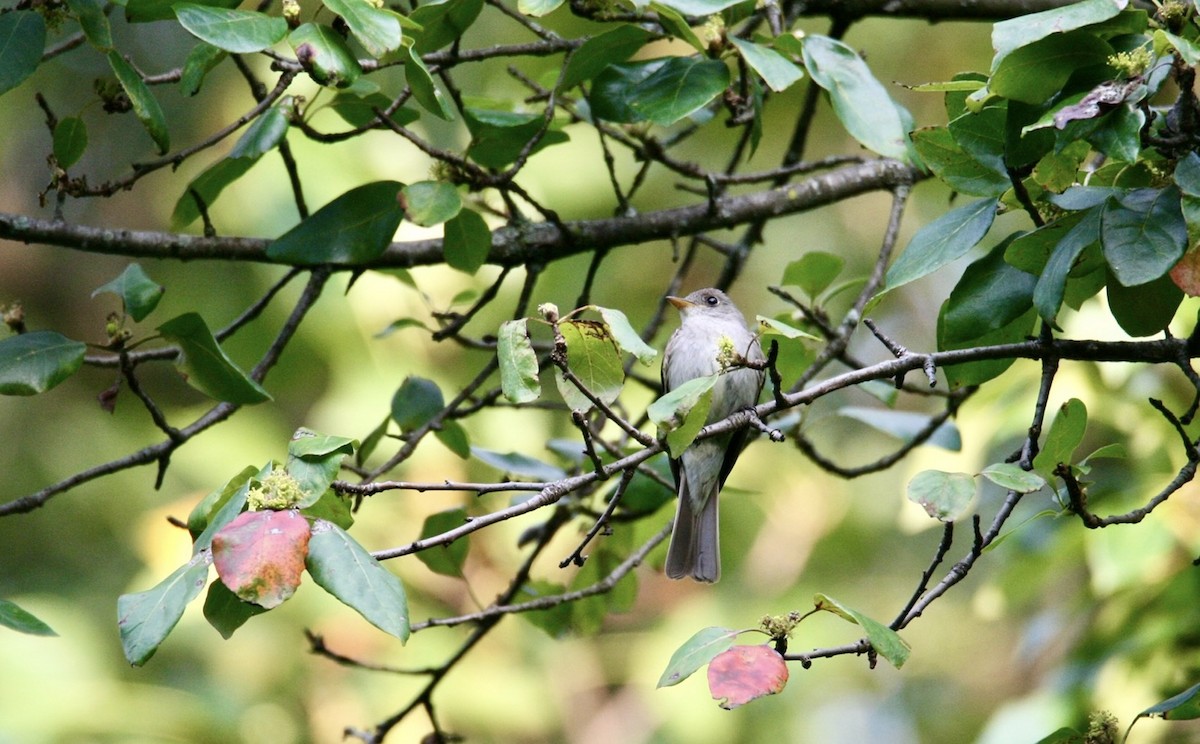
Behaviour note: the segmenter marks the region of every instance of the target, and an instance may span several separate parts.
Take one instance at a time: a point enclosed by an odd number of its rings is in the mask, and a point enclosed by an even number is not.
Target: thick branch
[[[891,189],[924,178],[918,171],[895,160],[875,160],[839,169],[775,189],[716,199],[693,205],[612,218],[564,222],[561,226],[546,222],[517,227],[507,226],[494,230],[488,263],[506,266],[539,263],[606,248],[691,235],[813,209],[868,192]],[[173,233],[99,228],[0,212],[0,239],[54,245],[95,253],[133,257],[188,260],[211,259],[275,263],[265,253],[272,240],[246,237],[205,237]],[[439,265],[445,262],[441,239],[393,243],[377,260],[356,266],[338,265],[337,269],[389,268]]]

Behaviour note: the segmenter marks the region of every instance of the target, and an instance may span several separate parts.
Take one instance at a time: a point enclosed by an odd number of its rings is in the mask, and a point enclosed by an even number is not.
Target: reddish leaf
[[[1200,251],[1194,250],[1187,252],[1170,271],[1171,280],[1186,294],[1192,297],[1200,296]]]
[[[769,645],[739,645],[716,656],[708,666],[708,679],[710,691],[714,699],[719,701],[721,707],[728,710],[740,706],[760,697],[780,692],[787,683],[789,673],[785,660]]]
[[[277,606],[290,597],[299,585],[311,532],[307,520],[295,510],[281,511],[255,511],[243,513],[215,534],[212,543],[214,565],[222,582],[241,599],[269,609]]]

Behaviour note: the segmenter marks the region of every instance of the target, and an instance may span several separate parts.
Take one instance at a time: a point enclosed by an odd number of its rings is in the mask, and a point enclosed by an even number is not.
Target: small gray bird
[[[758,339],[748,328],[744,316],[726,295],[716,288],[696,290],[685,298],[667,297],[668,301],[681,311],[682,323],[668,341],[663,357],[662,380],[665,391],[675,389],[689,380],[725,370],[712,389],[712,401],[705,425],[724,419],[735,412],[755,405],[763,383],[763,371],[741,366],[728,366],[729,357],[760,363],[764,358]],[[742,429],[692,443],[671,465],[677,486],[678,505],[666,563],[666,575],[674,580],[688,575],[701,582],[716,582],[720,575],[718,516],[718,494],[733,466],[745,441],[747,430]]]

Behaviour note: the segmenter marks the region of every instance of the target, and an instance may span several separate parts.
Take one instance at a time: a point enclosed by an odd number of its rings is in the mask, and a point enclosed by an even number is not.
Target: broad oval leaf
[[[886,285],[889,290],[916,280],[931,273],[962,256],[982,240],[992,225],[999,203],[997,199],[989,198],[979,200],[950,211],[919,230],[912,238],[900,256],[887,272]]]
[[[1059,34],[1108,20],[1121,12],[1128,4],[1128,0],[1083,0],[1060,7],[1012,18],[995,24],[992,31],[992,44],[996,54],[995,64],[1012,51],[1054,34]]]
[[[227,52],[207,43],[199,42],[189,53],[184,63],[180,79],[180,89],[184,96],[192,96],[198,93],[207,74],[228,56]]]
[[[1070,464],[1075,450],[1082,441],[1087,425],[1087,409],[1083,402],[1078,399],[1073,398],[1063,403],[1058,411],[1043,442],[1040,450],[1033,463],[1036,470],[1048,480],[1053,476],[1053,470],[1060,464]]]
[[[403,185],[394,181],[380,181],[359,186],[339,196],[273,242],[267,249],[267,254],[272,260],[300,265],[340,264],[351,265],[369,262],[383,253],[391,242],[405,214],[397,198]]]
[[[135,114],[157,146],[160,154],[165,154],[170,148],[170,141],[164,114],[159,104],[138,72],[121,54],[114,50],[108,53],[107,58],[110,66],[129,99]]]
[[[405,44],[407,58],[404,64],[406,80],[414,98],[425,110],[449,122],[454,119],[454,109],[434,80],[415,45]]]
[[[691,443],[705,424],[712,404],[712,390],[720,374],[715,374],[696,378],[688,381],[654,401],[647,409],[647,417],[667,434],[666,443],[672,457],[678,457]]]
[[[669,126],[683,119],[706,105],[722,93],[729,84],[730,78],[728,69],[724,62],[695,55],[687,57],[671,57],[641,82],[635,90],[627,91],[628,107],[639,116],[661,126]]]
[[[1110,311],[1122,329],[1131,336],[1142,337],[1154,335],[1164,330],[1170,325],[1183,298],[1183,293],[1169,274],[1141,285],[1126,287],[1110,274],[1106,294]]]
[[[67,0],[67,5],[78,21],[83,32],[89,43],[98,50],[109,50],[113,45],[110,23],[105,11],[107,4],[104,0]]]
[[[461,459],[469,459],[471,455],[470,440],[465,428],[456,421],[452,420],[443,420],[434,433],[435,437],[446,447]]]
[[[771,90],[778,92],[785,90],[803,77],[803,70],[784,56],[774,49],[741,39],[731,35],[728,39],[738,50],[744,60],[763,80]]]
[[[1000,487],[1019,493],[1030,493],[1038,490],[1046,485],[1046,481],[1035,472],[1025,470],[1015,463],[995,463],[983,469],[980,473]]]
[[[1037,277],[1014,267],[1004,260],[1007,244],[1003,242],[989,251],[987,255],[971,263],[967,268],[951,293],[942,313],[941,339],[953,343],[969,341],[999,330],[1028,312],[1032,305]]]
[[[234,53],[250,53],[264,50],[282,40],[288,33],[287,21],[280,17],[274,17],[258,12],[223,8],[185,2],[174,5],[175,15],[182,26],[199,39],[223,50]]]
[[[275,148],[282,141],[288,130],[288,116],[284,109],[292,99],[288,98],[281,103],[268,109],[252,122],[228,154],[228,158],[247,158],[256,159]]]
[[[391,404],[392,417],[400,426],[402,431],[408,432],[425,425],[445,406],[443,394],[437,384],[431,380],[416,376],[408,376],[402,383],[393,396]]]
[[[325,5],[344,20],[354,36],[373,57],[379,58],[392,51],[399,49],[402,38],[402,31],[399,18],[393,11],[375,6],[365,0],[325,0]]]
[[[0,15],[0,95],[14,88],[31,75],[37,68],[41,60],[45,45],[46,29],[45,22],[39,13],[28,10],[14,10]]]
[[[955,140],[948,128],[942,127],[918,129],[911,134],[914,147],[924,163],[939,179],[958,192],[976,196],[999,196],[1012,187],[1007,174],[982,163],[967,153]]]
[[[541,388],[538,376],[538,360],[527,332],[527,318],[504,322],[499,329],[497,347],[502,389],[506,398],[513,403],[526,403],[537,399],[541,394]]]
[[[211,626],[219,632],[224,639],[228,640],[239,627],[252,617],[267,611],[265,607],[239,599],[221,580],[210,583],[203,607],[204,616]]]
[[[295,510],[245,512],[214,534],[212,544],[213,563],[223,584],[241,599],[271,610],[293,595],[300,583],[310,536],[309,522]]]
[[[608,404],[616,400],[620,393],[624,382],[624,373],[620,352],[604,324],[587,320],[560,321],[558,327],[567,346],[567,363],[570,370],[577,376],[584,387],[603,403]],[[573,411],[587,411],[593,407],[592,401],[578,388],[564,377],[561,371],[556,370],[556,382],[563,399]]]
[[[118,625],[125,658],[132,666],[140,666],[149,660],[181,618],[187,604],[197,597],[207,581],[211,555],[206,551],[197,554],[187,563],[177,569],[152,589],[143,592],[120,595],[117,603]]]
[[[1165,275],[1183,255],[1187,247],[1187,229],[1180,208],[1180,190],[1171,186],[1164,189],[1139,189],[1105,205],[1102,217],[1101,240],[1104,256],[1117,279],[1123,286],[1130,287],[1146,284]]]
[[[787,683],[789,674],[786,662],[781,655],[769,645],[742,645],[731,648],[715,657],[709,664],[707,676],[711,695],[723,709],[730,710],[750,702],[760,697],[779,693]]]
[[[86,351],[86,345],[51,331],[33,331],[0,340],[0,395],[35,395],[51,389],[75,373],[82,365]]]
[[[463,209],[445,223],[443,230],[443,251],[446,262],[450,267],[469,274],[473,274],[486,263],[492,244],[491,232],[482,216],[470,209]]]
[[[433,546],[417,553],[417,557],[434,573],[455,577],[462,577],[462,568],[469,550],[469,541],[464,536],[446,545]],[[467,521],[467,512],[460,507],[432,514],[424,520],[419,540],[424,540],[461,526]]]
[[[785,285],[799,286],[813,300],[828,288],[841,272],[844,266],[844,259],[838,255],[822,251],[809,251],[797,260],[791,262],[785,267],[781,281]]]
[[[716,656],[732,647],[738,631],[722,627],[708,627],[697,632],[673,653],[656,686],[660,688],[677,684],[711,661]]]
[[[1085,67],[1103,65],[1114,51],[1108,43],[1084,30],[1052,35],[1014,50],[1003,58],[995,68],[989,81],[988,88],[994,94],[1030,104],[1041,104],[1060,90],[1076,70]]]
[[[540,114],[523,113],[477,108],[465,108],[464,113],[465,122],[472,136],[467,155],[480,164],[492,168],[504,168],[524,155],[531,155],[549,146],[567,141],[568,137],[564,133],[552,130],[542,131],[545,125],[544,116]],[[529,144],[539,137],[533,146]]]
[[[307,568],[314,581],[337,599],[353,609],[372,624],[405,642],[410,632],[407,600],[403,586],[398,578],[387,570],[343,529],[325,520],[318,520],[313,524],[306,562]]]
[[[649,32],[639,26],[625,24],[588,39],[569,58],[562,76],[561,87],[567,89],[593,78],[610,65],[621,63],[628,59],[648,42],[651,36]]]
[[[295,479],[304,495],[301,499],[294,502],[294,506],[301,509],[311,506],[323,497],[332,482],[338,475],[343,458],[354,453],[358,441],[344,437],[318,434],[301,428],[294,435],[288,446],[288,457],[285,467],[287,473]]]
[[[414,33],[415,41],[412,47],[418,55],[436,50],[448,45],[460,37],[475,21],[483,7],[483,0],[446,0],[438,3],[425,3],[414,9],[410,15],[410,19],[421,26],[420,31]]]
[[[175,360],[175,366],[192,387],[214,399],[237,404],[252,404],[270,400],[271,396],[256,382],[238,368],[219,345],[201,316],[195,312],[181,315],[159,326],[157,330],[165,337],[178,345],[179,352]]]
[[[452,184],[440,181],[423,181],[407,185],[401,191],[405,216],[410,222],[425,227],[441,224],[455,217],[462,209],[462,200],[456,187]]]
[[[868,639],[877,653],[899,670],[910,656],[911,647],[899,634],[880,622],[824,594],[817,594],[814,598],[814,604],[817,609],[831,612],[859,625],[866,633]]]
[[[302,25],[292,31],[289,36],[289,42],[302,66],[312,79],[320,85],[338,87],[345,87],[353,83],[362,73],[361,67],[343,38],[327,26],[310,22]]]
[[[953,522],[965,515],[977,490],[973,479],[969,474],[936,470],[927,470],[919,473],[910,480],[907,486],[907,498],[923,507],[930,516],[944,522]]]
[[[834,110],[847,132],[865,147],[884,156],[908,162],[907,132],[911,129],[908,113],[896,104],[862,59],[852,48],[840,41],[821,35],[808,35],[803,41],[803,57],[806,69],[818,85],[829,93]]]
[[[657,351],[646,343],[632,326],[624,313],[616,309],[596,306],[596,309],[600,314],[610,335],[621,349],[634,355],[642,364],[649,365],[657,355]]]
[[[164,287],[151,280],[137,262],[128,265],[119,276],[93,291],[92,298],[103,292],[112,293],[121,299],[124,311],[135,321],[139,322],[155,309],[164,292]]]

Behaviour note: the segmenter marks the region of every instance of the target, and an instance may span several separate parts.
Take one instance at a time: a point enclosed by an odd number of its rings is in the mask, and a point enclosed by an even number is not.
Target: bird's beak
[[[683,298],[672,296],[667,296],[666,298],[668,302],[681,311],[694,306],[695,304]]]

